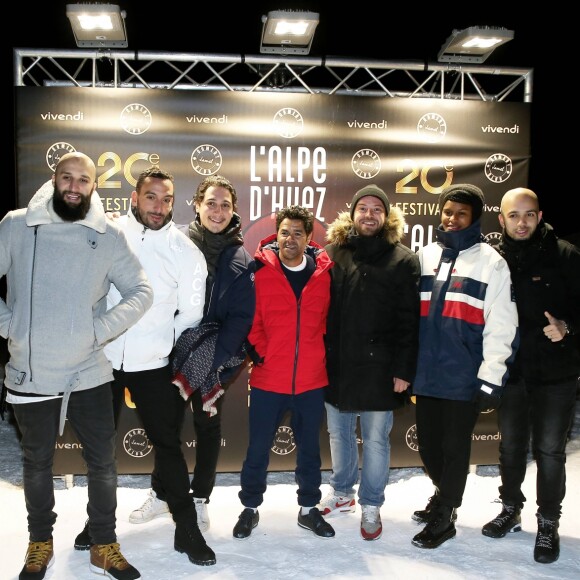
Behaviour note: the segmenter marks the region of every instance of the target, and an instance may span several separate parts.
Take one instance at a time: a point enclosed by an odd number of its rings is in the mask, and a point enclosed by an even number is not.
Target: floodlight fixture
[[[316,28],[319,22],[319,13],[302,11],[285,10],[269,11],[267,15],[262,17],[263,28],[260,49],[260,53],[304,55],[309,54]]]
[[[91,48],[126,48],[128,43],[125,24],[126,12],[120,10],[120,6],[113,4],[84,3],[80,4],[66,4],[66,14],[70,21],[77,46]]]
[[[499,27],[486,27],[471,27],[461,30],[454,30],[442,46],[438,56],[438,62],[461,63],[472,63],[479,64],[484,62],[496,48],[506,43],[514,38],[514,31]]]

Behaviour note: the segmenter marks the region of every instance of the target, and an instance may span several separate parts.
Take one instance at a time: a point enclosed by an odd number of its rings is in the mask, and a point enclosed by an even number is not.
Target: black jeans
[[[136,372],[114,371],[115,380],[112,387],[117,418],[123,400],[124,388],[128,388],[148,438],[152,443],[155,455],[153,472],[151,478],[152,488],[160,499],[166,500],[175,522],[184,521],[192,516],[193,500],[189,488],[189,472],[182,448],[181,434],[185,409],[185,403],[176,386],[171,383],[170,367],[166,367]]]
[[[202,407],[201,391],[197,388],[190,399],[192,409],[196,443],[195,450],[195,465],[191,485],[193,496],[197,498],[205,498],[208,503],[215,484],[218,460],[222,442],[221,427],[222,407],[225,393],[216,401],[217,414],[210,416]]]
[[[419,453],[427,473],[434,485],[438,489],[441,504],[456,508],[461,506],[470,466],[472,435],[478,416],[476,405],[470,401],[460,401],[421,396],[417,396],[416,413],[416,421]]]
[[[537,466],[537,479],[536,484],[538,512],[547,519],[558,519],[561,514],[562,502],[566,491],[565,450],[569,431],[574,418],[577,388],[577,378],[549,385],[532,384],[523,380],[507,383],[499,409],[498,420],[501,434],[500,451],[500,470],[502,484],[499,488],[500,498],[504,503],[521,506],[527,500],[520,489],[526,474],[530,437],[532,442],[532,454]]]
[[[115,454],[115,432],[110,385],[106,383],[96,388],[72,392],[67,406],[67,418],[82,446],[82,456],[87,465],[88,497],[87,511],[91,536],[96,544],[107,544],[115,542],[117,476]],[[13,405],[14,414],[22,436],[21,441],[23,456],[23,478],[25,499],[28,516],[29,541],[45,541],[51,538],[57,515],[54,511],[55,503],[53,477],[53,462],[58,432],[62,398]]]

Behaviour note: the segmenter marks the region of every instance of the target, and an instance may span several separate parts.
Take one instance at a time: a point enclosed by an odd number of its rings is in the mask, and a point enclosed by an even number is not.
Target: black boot
[[[176,526],[174,538],[174,549],[181,553],[186,553],[190,561],[194,564],[202,566],[216,565],[216,557],[214,551],[207,545],[203,536],[198,527],[197,522],[195,517],[191,517],[184,521],[176,522]]]
[[[88,520],[86,520],[85,526],[81,532],[76,536],[74,544],[74,549],[81,551],[85,550],[89,550],[93,544],[93,543],[90,537],[89,529],[88,524]]]
[[[560,548],[559,533],[558,534],[559,523],[558,519],[552,520],[544,518],[540,513],[537,513],[538,525],[538,530],[534,550],[534,560],[539,563],[552,563],[559,559]]]
[[[456,509],[451,507],[439,504],[431,510],[428,523],[423,530],[412,538],[412,544],[418,547],[431,549],[437,547],[449,539],[453,538],[456,534],[456,530],[454,522],[456,521]]]
[[[427,523],[432,510],[439,504],[439,494],[437,488],[434,495],[430,497],[427,504],[425,508],[421,510],[417,510],[413,513],[412,518],[413,520],[423,524]]]
[[[492,520],[483,526],[482,530],[482,534],[488,537],[495,538],[502,538],[508,533],[521,531],[521,508],[518,506],[506,504],[504,502],[502,512]]]

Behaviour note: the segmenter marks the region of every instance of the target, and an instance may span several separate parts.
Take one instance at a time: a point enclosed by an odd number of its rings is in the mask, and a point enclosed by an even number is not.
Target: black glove
[[[499,394],[497,394],[494,388],[490,394],[484,390],[490,388],[486,386],[482,386],[476,394],[475,403],[479,412],[496,410],[499,406],[501,401]]]

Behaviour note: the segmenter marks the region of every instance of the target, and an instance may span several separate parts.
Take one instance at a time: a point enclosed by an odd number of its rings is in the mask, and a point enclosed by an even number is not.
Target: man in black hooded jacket
[[[482,533],[490,538],[502,538],[509,532],[521,531],[521,511],[526,500],[521,489],[526,473],[530,434],[532,438],[532,453],[537,465],[537,511],[538,529],[534,551],[535,562],[550,563],[559,558],[559,540],[558,529],[562,503],[566,490],[565,451],[568,434],[574,416],[580,366],[580,355],[575,340],[580,324],[580,250],[567,241],[557,238],[551,226],[543,221],[537,196],[533,191],[525,188],[516,188],[505,193],[502,199],[499,220],[504,232],[497,248],[510,267],[519,319],[520,345],[505,388],[498,414],[499,425],[502,437],[499,451],[501,482],[499,489],[503,509],[498,516],[483,526]]]

